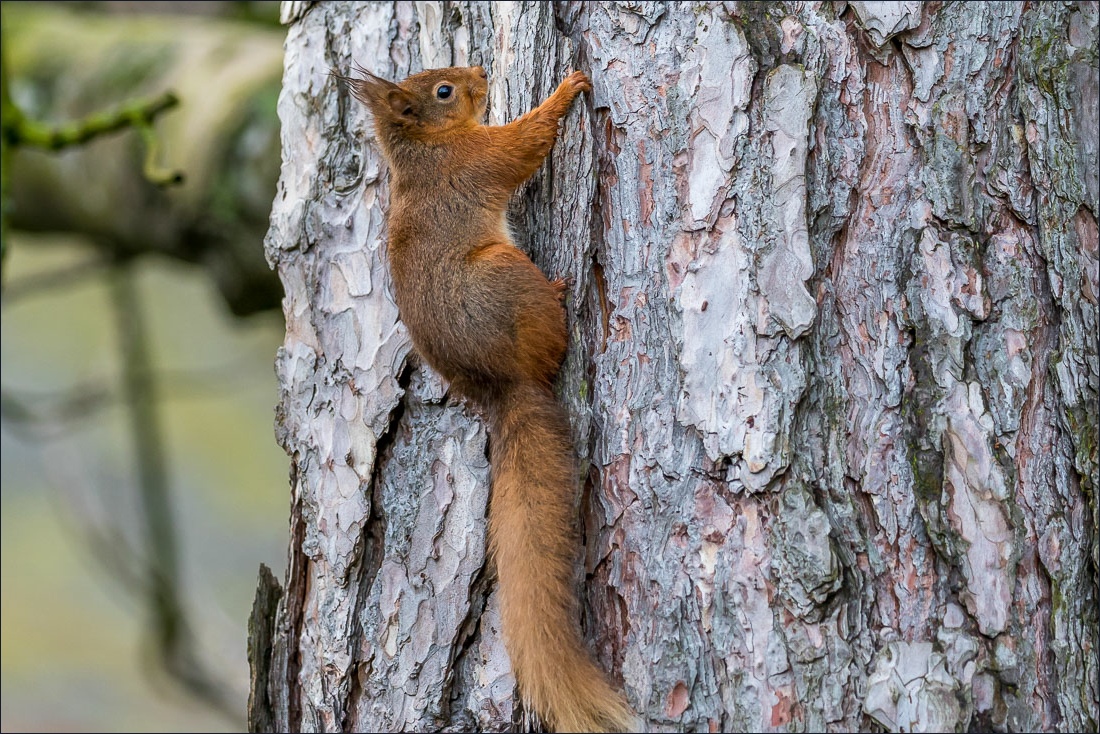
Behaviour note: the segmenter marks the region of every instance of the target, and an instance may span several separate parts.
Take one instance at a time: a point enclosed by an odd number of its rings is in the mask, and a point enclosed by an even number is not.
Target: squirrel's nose
[[[481,66],[473,67],[474,71],[483,79],[487,79],[487,73],[482,65]]]

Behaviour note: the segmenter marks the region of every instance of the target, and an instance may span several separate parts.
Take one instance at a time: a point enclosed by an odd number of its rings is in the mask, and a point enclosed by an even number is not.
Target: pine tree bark
[[[510,120],[535,106],[574,67],[589,73],[595,90],[567,119],[552,157],[515,201],[511,219],[519,241],[551,278],[567,277],[571,346],[557,388],[571,415],[581,467],[584,628],[595,654],[653,730],[1094,730],[1097,726],[1098,242],[1097,5],[1092,3],[416,3],[284,3],[289,30],[282,97],[284,164],[266,249],[286,288],[287,337],[278,355],[278,438],[291,457],[291,537],[285,594],[266,594],[253,621],[273,642],[254,645],[253,727],[314,731],[501,730],[523,725],[500,635],[493,575],[484,550],[488,475],[485,424],[414,357],[392,298],[384,259],[387,176],[365,111],[326,75],[357,63],[392,80],[425,68],[480,64],[489,69],[491,122]]]

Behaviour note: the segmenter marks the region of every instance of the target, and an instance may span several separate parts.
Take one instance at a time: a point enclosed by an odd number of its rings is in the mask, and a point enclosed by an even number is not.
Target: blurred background
[[[281,78],[283,37],[276,2],[120,2],[2,3],[2,286],[0,306],[0,728],[6,731],[243,731],[248,678],[246,651],[247,623],[260,562],[283,577],[289,501],[286,458],[272,437],[276,384],[271,363],[282,338],[281,287],[264,259],[262,245],[279,168],[279,130],[275,107]]]

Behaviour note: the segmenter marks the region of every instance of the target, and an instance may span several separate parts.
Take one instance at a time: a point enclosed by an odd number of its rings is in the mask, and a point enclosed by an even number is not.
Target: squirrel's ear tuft
[[[356,63],[354,70],[358,77],[343,76],[335,71],[330,71],[330,75],[336,79],[359,101],[370,109],[372,113],[388,112],[390,106],[387,100],[387,94],[392,90],[399,89],[396,85],[373,74]]]
[[[395,86],[387,92],[386,100],[391,114],[396,118],[409,122],[415,121],[419,115],[419,104],[413,94],[399,87]]]

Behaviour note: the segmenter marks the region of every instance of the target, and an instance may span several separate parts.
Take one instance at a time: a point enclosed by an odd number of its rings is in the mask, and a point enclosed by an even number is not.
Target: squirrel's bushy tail
[[[578,545],[573,520],[573,490],[576,480],[568,421],[549,388],[532,382],[511,385],[490,409],[491,435],[492,494],[489,530],[490,549],[495,558],[501,598],[503,634],[525,707],[539,715],[555,732],[634,731],[637,719],[622,696],[611,687],[602,672],[592,661],[579,635],[576,599],[572,582],[575,553]]]

